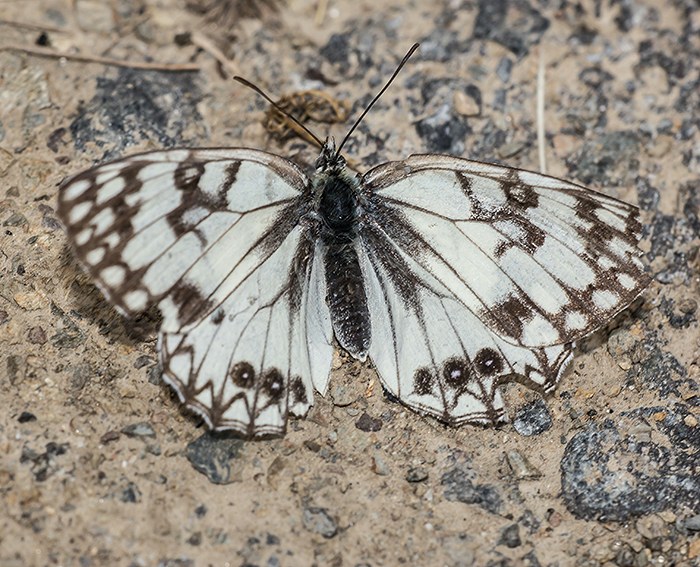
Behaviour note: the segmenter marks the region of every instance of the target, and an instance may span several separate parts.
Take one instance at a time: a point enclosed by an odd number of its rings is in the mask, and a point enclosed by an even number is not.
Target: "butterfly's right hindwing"
[[[270,256],[223,301],[212,314],[176,332],[161,333],[161,348],[164,376],[180,395],[181,399],[203,416],[211,426],[221,429],[233,429],[254,436],[278,434],[285,430],[287,412],[304,415],[312,404],[314,387],[323,392],[328,378],[332,355],[330,318],[326,306],[320,255],[316,253],[300,227],[296,227]]]
[[[203,415],[212,427],[233,429],[253,435],[283,432],[288,410],[303,415],[313,401],[312,381],[326,383],[331,357],[330,319],[325,306],[325,291],[310,280],[318,270],[315,252],[300,222],[308,195],[309,179],[291,162],[268,153],[245,149],[213,149],[209,150],[177,150],[147,153],[95,167],[65,182],[60,191],[58,211],[77,256],[108,299],[125,315],[134,315],[156,302],[163,315],[160,344],[165,379],[175,387],[182,400]]]

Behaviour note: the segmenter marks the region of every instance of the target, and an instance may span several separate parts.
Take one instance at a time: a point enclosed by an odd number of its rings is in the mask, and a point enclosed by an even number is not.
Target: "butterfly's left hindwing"
[[[383,229],[397,247],[414,258],[482,322],[501,338],[516,345],[538,347],[572,342],[593,331],[629,304],[649,282],[637,245],[641,229],[636,207],[565,181],[534,173],[445,156],[417,155],[400,162],[387,163],[368,172],[362,180],[373,218],[382,220]]]
[[[332,332],[326,303],[322,263],[300,227],[296,227],[276,250],[207,316],[176,332],[162,332],[160,344],[164,379],[173,385],[183,401],[205,417],[210,426],[220,429],[233,429],[254,436],[278,434],[284,431],[288,410],[297,415],[304,415],[312,404],[314,387],[323,392],[329,374],[332,352]]]
[[[321,268],[300,222],[308,199],[308,178],[291,162],[267,153],[246,149],[215,149],[207,150],[178,150],[147,153],[95,167],[65,182],[60,191],[58,211],[78,258],[108,299],[125,315],[134,315],[156,302],[163,315],[160,344],[165,379],[175,387],[182,400],[205,417],[211,427],[235,429],[251,435],[278,433],[284,429],[288,411],[303,415],[313,400],[312,382],[326,384],[331,358],[330,318],[324,300],[323,278],[314,283]]]

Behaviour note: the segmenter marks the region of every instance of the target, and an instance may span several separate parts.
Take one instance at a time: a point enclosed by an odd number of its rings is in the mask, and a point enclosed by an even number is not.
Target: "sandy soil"
[[[0,405],[0,565],[250,566],[471,565],[700,565],[700,413],[697,312],[700,217],[700,6],[691,0],[558,3],[517,0],[406,2],[328,1],[325,9],[305,0],[273,4],[233,1],[231,11],[202,14],[175,0],[49,1],[0,3]],[[384,396],[373,369],[337,352],[329,396],[320,398],[306,419],[293,420],[285,438],[252,442],[207,434],[201,421],[181,409],[174,395],[160,382],[155,347],[157,312],[126,322],[110,308],[76,264],[54,212],[58,181],[94,163],[131,152],[174,146],[250,146],[282,153],[306,165],[314,162],[316,149],[296,137],[280,143],[264,129],[265,102],[228,77],[237,71],[277,96],[314,88],[347,103],[355,117],[415,40],[422,48],[346,147],[358,169],[416,152],[439,151],[539,170],[536,111],[538,66],[542,61],[546,170],[642,206],[645,226],[643,246],[655,280],[633,307],[583,343],[555,393],[544,397],[516,385],[507,389],[512,424],[496,429],[450,428],[416,414]],[[195,72],[157,71],[135,67],[142,62],[198,66]],[[341,137],[349,125],[309,123],[317,132]],[[126,66],[78,60],[77,55],[109,58]],[[46,58],[45,53],[69,53],[67,58]]]

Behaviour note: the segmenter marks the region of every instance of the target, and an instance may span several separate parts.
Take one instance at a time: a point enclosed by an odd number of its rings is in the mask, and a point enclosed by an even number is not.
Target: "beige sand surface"
[[[252,17],[206,21],[177,0],[115,1],[0,2],[0,407],[0,566],[134,566],[587,565],[693,565],[700,555],[700,503],[697,297],[700,177],[700,9],[695,2],[559,2],[509,1],[366,2],[291,0]],[[336,353],[330,395],[317,400],[307,419],[293,420],[284,439],[250,442],[225,439],[204,447],[190,445],[206,430],[158,379],[156,346],[157,312],[126,322],[110,308],[76,265],[54,213],[59,180],[106,158],[167,146],[249,146],[277,152],[313,164],[317,150],[297,138],[280,145],[261,126],[266,104],[228,77],[231,68],[278,96],[316,88],[350,104],[356,116],[414,40],[422,43],[421,50],[355,135],[345,152],[359,169],[417,152],[441,150],[537,170],[537,72],[543,57],[547,171],[641,205],[647,228],[643,244],[656,279],[635,306],[585,342],[554,394],[544,397],[519,386],[508,387],[507,399],[516,427],[452,429],[387,399],[371,366]],[[141,62],[199,65],[198,73],[157,72],[128,67]],[[348,124],[310,124],[321,135],[343,136]],[[126,61],[126,67],[72,59],[78,54]],[[216,484],[194,468],[188,456],[226,483]],[[71,54],[58,60],[16,49]],[[217,45],[227,62],[216,62],[210,44]]]

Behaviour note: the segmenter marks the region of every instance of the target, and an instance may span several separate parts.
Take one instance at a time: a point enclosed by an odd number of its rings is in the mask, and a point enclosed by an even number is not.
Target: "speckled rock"
[[[623,436],[613,422],[607,421],[601,424],[591,424],[571,438],[567,446],[561,465],[563,498],[570,512],[578,517],[611,521],[626,521],[631,518],[681,506],[700,512],[700,465],[695,455],[700,449],[700,437],[695,428],[690,430],[682,422],[683,408],[678,408],[669,412],[659,428],[659,432],[668,439],[665,443],[645,441],[641,442],[630,436]],[[651,409],[643,413],[652,414]]]

